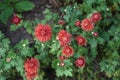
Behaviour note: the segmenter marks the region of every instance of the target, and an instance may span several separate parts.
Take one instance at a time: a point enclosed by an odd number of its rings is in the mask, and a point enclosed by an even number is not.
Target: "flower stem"
[[[78,80],[80,80],[81,74],[81,72],[79,68],[77,71],[78,73],[78,77],[77,75]]]

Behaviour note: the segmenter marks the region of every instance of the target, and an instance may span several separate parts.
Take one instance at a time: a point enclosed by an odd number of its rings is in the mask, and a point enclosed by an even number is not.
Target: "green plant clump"
[[[13,26],[9,28],[11,28],[11,30],[15,30],[19,28],[19,27],[23,27],[26,29],[27,33],[31,35],[33,39],[32,43],[27,39],[21,41],[14,45],[10,45],[10,40],[5,37],[3,33],[0,32],[0,80],[15,80],[15,76],[19,76],[18,77],[23,79],[24,80],[51,80],[48,76],[49,73],[53,75],[55,80],[120,80],[120,13],[119,15],[120,9],[120,1],[118,0],[84,0],[79,3],[70,4],[60,8],[61,14],[54,13],[47,9],[44,11],[45,17],[45,19],[40,21],[41,20],[35,19],[36,20],[26,21],[24,19],[20,25]],[[26,11],[31,9],[34,7],[31,2],[26,1],[10,0],[8,0],[15,4],[14,6],[15,10],[20,11]],[[6,3],[6,0],[3,1],[5,2],[0,2],[0,4],[3,4],[4,6],[0,8],[2,11],[0,15],[4,14],[4,11],[8,11],[9,11],[9,9],[12,15],[13,9],[13,5],[12,8],[7,9],[4,3]],[[28,3],[29,8],[24,5]],[[1,19],[1,21],[6,22],[6,20]],[[7,14],[8,17],[11,14]]]

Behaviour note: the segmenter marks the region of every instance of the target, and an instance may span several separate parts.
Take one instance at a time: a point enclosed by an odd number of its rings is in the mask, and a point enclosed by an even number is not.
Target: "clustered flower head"
[[[75,23],[75,24],[78,28],[81,24],[80,20],[77,20]]]
[[[94,29],[94,26],[91,20],[92,19],[87,18],[83,20],[82,20],[81,24],[81,28],[85,31],[90,31]]]
[[[63,56],[59,56],[59,60],[64,61],[66,58]]]
[[[25,72],[27,79],[27,80],[31,80],[35,78],[37,75],[37,74],[39,67],[39,61],[36,59],[32,57],[32,58],[26,60],[24,64]]]
[[[68,58],[72,56],[73,56],[74,52],[73,48],[70,46],[67,46],[63,47],[62,51],[62,55]]]
[[[85,38],[81,36],[77,36],[76,39],[76,40],[78,44],[78,45],[85,46],[86,46],[86,39]]]
[[[95,12],[95,14],[94,12],[90,18],[87,18],[83,19],[80,23],[80,20],[77,20],[75,23],[76,26],[80,26],[81,25],[82,30],[87,31],[92,31],[94,28],[94,23],[95,23],[101,20],[102,18],[100,12]]]
[[[71,40],[71,36],[73,36],[71,34],[64,30],[61,30],[58,34],[58,39],[61,45],[61,46],[65,46],[69,44]]]
[[[52,30],[50,26],[48,25],[38,24],[35,29],[35,35],[37,39],[41,42],[45,42],[50,40],[52,36]]]
[[[95,23],[102,19],[101,14],[98,12],[96,12],[92,14],[91,19],[93,23]]]
[[[16,24],[16,25],[20,24],[21,20],[20,16],[19,18],[15,13],[12,19],[12,23]]]
[[[85,58],[82,56],[78,58],[75,62],[76,67],[84,67],[85,65]]]
[[[65,23],[65,21],[63,20],[59,20],[58,23],[60,25],[64,25]]]

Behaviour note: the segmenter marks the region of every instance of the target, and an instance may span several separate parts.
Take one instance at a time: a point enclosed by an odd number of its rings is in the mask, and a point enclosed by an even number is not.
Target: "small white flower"
[[[23,44],[23,47],[27,46],[25,45],[27,44]]]
[[[68,27],[69,29],[69,26],[65,26]]]
[[[61,64],[57,63],[58,66]]]
[[[105,9],[108,11],[109,11],[109,8]]]
[[[65,9],[64,11],[66,12],[68,10]]]
[[[56,40],[58,40],[58,37],[56,37]]]
[[[41,45],[44,46],[44,44]]]
[[[91,33],[94,34],[94,32]]]

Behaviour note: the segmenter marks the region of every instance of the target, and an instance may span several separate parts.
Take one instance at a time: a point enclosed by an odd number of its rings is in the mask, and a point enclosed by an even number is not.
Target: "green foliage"
[[[118,0],[113,0],[109,1],[105,0],[84,0],[79,4],[80,3],[75,3],[61,8],[61,15],[54,13],[47,9],[43,12],[45,15],[45,19],[40,21],[41,20],[36,19],[32,21],[22,21],[22,22],[19,26],[11,25],[11,31],[14,31],[19,28],[23,26],[26,30],[27,32],[33,36],[33,43],[30,43],[29,40],[22,40],[16,44],[14,45],[10,45],[10,43],[9,39],[5,38],[4,34],[0,32],[0,80],[4,80],[8,78],[9,77],[4,74],[7,70],[7,74],[14,73],[16,73],[14,71],[18,72],[21,77],[25,80],[26,80],[26,78],[24,68],[24,62],[26,58],[33,57],[37,58],[40,62],[40,70],[38,71],[38,75],[35,80],[44,80],[44,76],[46,79],[46,74],[48,73],[43,71],[48,68],[53,69],[55,69],[54,70],[56,74],[56,80],[65,80],[69,80],[69,76],[71,79],[72,77],[76,80],[104,80],[108,79],[115,80],[119,80],[120,78],[120,25],[120,7],[119,9],[120,1]],[[2,22],[2,20],[6,22],[8,17],[13,13],[14,9],[18,11],[20,12],[22,11],[26,11],[30,10],[35,6],[30,2],[26,1],[12,0],[5,0],[2,2],[0,2],[1,7],[0,8],[1,12],[0,16]],[[72,36],[71,42],[69,44],[74,50],[74,55],[69,58],[67,58],[64,60],[60,60],[59,58],[62,54],[62,47],[57,39],[58,32],[63,29],[70,33]],[[43,42],[38,41],[35,37],[34,29],[36,25],[40,24],[40,23],[44,24],[48,24],[51,26],[52,30],[52,37],[50,41],[42,43]],[[82,30],[81,27],[77,27],[75,24],[76,21],[79,20],[82,22],[82,20],[86,18],[90,18],[91,16],[94,12],[100,12],[102,16],[102,20],[94,24],[94,29],[91,31],[87,32]],[[79,46],[76,41],[75,38],[77,35],[81,35],[85,38],[87,42],[85,46]],[[84,56],[85,60],[85,64],[86,63],[84,67],[76,67],[75,64],[76,59],[80,57],[80,56]],[[72,3],[76,0],[65,0],[65,5],[68,4]],[[58,24],[58,21],[62,19],[66,23],[63,25]],[[14,8],[9,6],[4,3],[10,3],[10,2],[14,3]],[[93,36],[92,32],[98,32],[98,36]],[[61,66],[61,62],[65,64]],[[103,78],[101,74],[105,76]],[[28,4],[28,6],[25,5]]]
[[[6,55],[9,49],[9,43],[10,43],[9,39],[5,38],[4,39],[4,34],[2,33],[1,32],[0,30],[0,57],[5,57],[6,56],[5,53]]]
[[[22,11],[26,11],[31,10],[35,7],[32,2],[26,1],[23,1],[16,3],[15,7],[16,9],[17,10],[21,12]],[[26,5],[27,3],[27,7]]]
[[[27,40],[22,40],[21,42],[15,45],[15,48],[18,52],[20,56],[25,57],[31,57],[34,53],[34,52],[33,48],[30,48],[29,45],[29,41]]]
[[[119,62],[120,60],[120,56],[119,56],[117,51],[114,51],[114,53],[113,51],[111,55],[109,55],[109,58],[105,59],[100,62],[101,71],[105,71],[107,76],[110,77],[119,77],[120,75],[119,71],[120,71],[118,67],[119,66],[120,66]]]
[[[0,15],[0,21],[5,24],[6,24],[6,23],[8,19],[13,13],[13,8],[6,8],[4,11],[3,9]]]
[[[52,64],[52,67],[55,68],[56,68],[56,74],[58,77],[63,76],[68,76],[72,77],[72,71],[73,71],[71,67],[69,66],[72,66],[72,62],[70,60],[66,60],[64,61],[65,65],[66,66],[60,66],[60,61],[58,60],[54,60]]]
[[[24,27],[29,34],[32,34],[33,33],[33,29],[32,24],[30,21],[25,21],[23,24]]]
[[[7,21],[10,16],[14,14],[14,12],[20,12],[32,10],[34,8],[34,4],[33,3],[29,1],[19,0],[7,0],[9,1],[4,0],[0,2],[0,21],[5,24],[6,24]],[[27,7],[26,5],[27,3]]]

